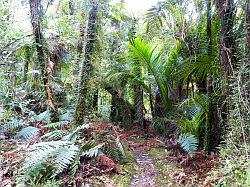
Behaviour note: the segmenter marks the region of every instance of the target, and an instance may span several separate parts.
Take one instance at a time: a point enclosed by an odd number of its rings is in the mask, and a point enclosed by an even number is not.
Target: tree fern
[[[178,142],[178,143],[183,149],[184,150],[185,150],[191,157],[193,153],[197,150],[198,146],[198,142],[195,136],[194,135],[186,134],[182,134],[179,138],[177,142]]]

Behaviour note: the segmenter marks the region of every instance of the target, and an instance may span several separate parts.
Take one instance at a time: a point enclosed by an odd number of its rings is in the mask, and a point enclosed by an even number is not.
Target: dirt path
[[[133,149],[134,154],[139,167],[139,174],[137,175],[132,179],[130,187],[157,187],[156,178],[156,172],[154,164],[152,159],[150,158],[149,157],[147,151],[146,151],[142,148],[138,147]]]

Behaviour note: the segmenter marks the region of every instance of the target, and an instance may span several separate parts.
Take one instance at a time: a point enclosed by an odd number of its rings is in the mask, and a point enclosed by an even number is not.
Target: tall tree
[[[96,28],[97,20],[98,6],[96,2],[92,1],[92,7],[89,13],[88,24],[86,40],[85,52],[82,67],[81,78],[79,88],[78,100],[76,105],[76,109],[74,115],[74,124],[77,125],[81,125],[84,121],[84,116],[87,106],[86,99],[87,101],[88,83],[93,73],[93,67],[92,62],[97,33]]]
[[[35,43],[37,55],[38,63],[37,65],[40,67],[41,73],[41,74],[43,77],[44,85],[47,82],[45,76],[46,57],[44,49],[44,42],[41,27],[41,19],[42,9],[41,0],[31,0],[29,1],[30,5],[31,23],[32,23],[34,37],[35,39]],[[35,77],[36,79],[39,77]]]
[[[207,86],[207,92],[209,98],[208,103],[207,124],[205,137],[204,146],[206,151],[210,153],[210,152],[215,151],[215,150],[218,146],[220,142],[221,136],[219,119],[217,107],[215,100],[214,102],[213,94],[214,90],[213,85],[213,77],[211,74],[209,77],[208,75]],[[212,0],[207,0],[207,44],[208,46],[207,50],[208,56],[211,56],[213,52],[212,49],[213,49],[212,42],[212,11]]]
[[[206,148],[208,152],[214,151],[217,148],[221,141],[223,133],[226,127],[225,127],[227,119],[228,108],[230,104],[228,99],[231,93],[230,86],[230,80],[233,73],[233,69],[235,68],[236,60],[234,55],[235,51],[235,41],[233,31],[235,13],[234,0],[217,0],[216,3],[221,25],[220,28],[220,37],[219,48],[221,65],[224,73],[224,93],[222,93],[223,97],[218,100],[224,100],[224,102],[220,101],[221,105],[221,112],[223,121],[220,121],[217,111],[218,111],[217,106],[211,100],[211,95],[213,88],[210,81],[208,87],[208,91],[210,98],[209,105],[208,122],[208,126],[206,138]],[[212,54],[212,38],[211,33],[212,35],[211,28],[211,2],[212,1],[208,0],[207,19],[208,19],[207,24],[208,46],[208,54]]]
[[[134,83],[133,85],[134,97],[134,101],[133,101],[135,112],[135,122],[142,127],[143,127],[144,123],[144,110],[143,93],[143,89],[141,85],[137,83]],[[135,77],[141,78],[142,75],[141,62],[137,61],[134,61],[133,68],[134,74],[137,76]],[[129,33],[131,39],[134,38],[135,38],[136,32],[135,30],[136,28],[137,21],[134,17],[132,24],[132,26]]]
[[[31,58],[31,47],[28,45],[27,44],[24,48],[25,55],[25,59],[23,71],[23,82],[27,82],[27,74],[29,69],[29,65]]]
[[[46,94],[48,107],[54,111],[55,111],[55,108],[52,101],[52,93],[50,85],[50,80],[49,78],[53,69],[53,63],[51,62],[49,57],[46,57],[45,42],[42,33],[41,25],[42,15],[42,9],[41,0],[29,0],[30,6],[31,21],[35,40],[38,63],[39,68],[40,67],[43,84],[45,91]],[[36,75],[35,80],[38,80],[38,77]]]
[[[246,26],[247,30],[246,39],[246,53],[247,63],[249,66],[250,62],[250,0],[248,0],[246,6]]]
[[[235,9],[234,0],[217,0],[217,7],[219,14],[221,22],[220,49],[221,64],[223,68],[224,72],[225,90],[226,97],[229,96],[230,92],[230,87],[229,89],[230,82],[230,78],[233,74],[233,70],[235,67],[236,63],[236,59],[234,54],[235,52],[235,40],[233,30],[235,14]]]

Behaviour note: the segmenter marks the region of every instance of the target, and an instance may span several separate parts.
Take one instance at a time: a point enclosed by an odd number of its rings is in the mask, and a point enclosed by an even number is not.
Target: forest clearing
[[[250,0],[109,0],[0,0],[0,173],[0,187],[162,187],[250,187],[250,6]]]

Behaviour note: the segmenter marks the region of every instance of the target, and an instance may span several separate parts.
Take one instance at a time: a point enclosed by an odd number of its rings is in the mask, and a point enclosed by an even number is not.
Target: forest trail
[[[136,148],[133,149],[133,150],[135,157],[137,163],[139,167],[139,174],[135,175],[131,182],[131,183],[130,187],[157,187],[156,180],[156,170],[152,159],[151,158],[150,159],[146,150],[140,147]]]

